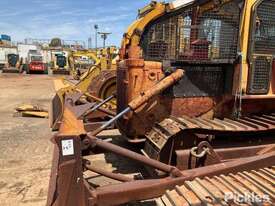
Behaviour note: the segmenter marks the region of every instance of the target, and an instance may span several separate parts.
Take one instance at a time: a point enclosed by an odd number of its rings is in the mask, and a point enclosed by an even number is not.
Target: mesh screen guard
[[[221,2],[228,2],[220,4],[211,9],[207,6],[203,6],[198,9],[196,5],[176,11],[176,13],[169,13],[160,18],[148,25],[141,37],[141,46],[143,50],[143,57],[145,60],[158,61],[170,61],[171,65],[184,66],[186,73],[185,77],[163,94],[175,97],[199,97],[220,96],[226,93],[231,93],[233,77],[234,62],[236,61],[238,48],[239,27],[241,10],[241,4],[242,0],[233,0]]]
[[[275,0],[264,0],[258,7],[256,11],[256,15],[254,37],[255,44],[254,47],[254,52],[260,54],[271,54],[275,55]]]
[[[272,65],[275,52],[275,0],[262,0],[257,6],[254,15],[252,24],[253,26],[251,31],[250,40],[251,44],[250,49],[251,54],[250,55],[251,67],[249,71],[249,77],[248,94],[266,94],[269,92],[270,82],[272,74]]]
[[[195,63],[206,62],[230,63],[234,61],[237,55],[240,12],[239,4],[240,0],[235,0],[222,5],[218,8],[209,10],[201,8],[199,12],[195,9],[191,8],[182,10],[176,14],[165,16],[152,23],[145,31],[142,36],[141,46],[143,49],[144,60],[151,60],[160,61],[164,60],[179,61],[197,62]]]

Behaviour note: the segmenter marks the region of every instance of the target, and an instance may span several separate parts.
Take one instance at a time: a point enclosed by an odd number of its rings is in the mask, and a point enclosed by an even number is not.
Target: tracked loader
[[[21,62],[19,58],[19,55],[14,53],[9,53],[11,54],[7,54],[7,62],[6,64],[2,70],[3,73],[19,73],[21,72],[20,67],[22,63]]]
[[[56,50],[55,52],[53,49],[52,54],[53,64],[51,70],[52,68],[52,73],[55,75],[68,75],[70,74],[69,61],[69,55],[70,51]]]
[[[55,147],[47,206],[69,206],[120,205],[135,201],[154,199],[157,205],[163,206],[178,205],[275,205],[275,111],[274,50],[275,0],[178,0],[171,3],[162,3],[154,2],[139,11],[139,17],[129,28],[123,38],[117,72],[117,114],[107,122],[96,129],[87,130],[85,122],[77,117],[80,111],[77,103],[81,95],[76,92],[65,94],[63,115],[60,121],[61,126],[58,133],[53,139]],[[90,161],[99,150],[122,156],[142,164],[150,171],[149,175],[135,178],[119,173],[113,173],[97,167]],[[115,121],[127,142],[143,147],[139,153],[100,139],[97,135]],[[97,187],[87,175],[88,170],[106,177],[117,180],[122,183]],[[92,106],[93,112],[112,98],[107,98],[100,103]]]

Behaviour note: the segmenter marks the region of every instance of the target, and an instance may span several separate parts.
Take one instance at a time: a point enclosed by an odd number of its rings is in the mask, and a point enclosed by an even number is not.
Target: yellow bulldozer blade
[[[53,130],[57,130],[59,127],[59,123],[62,117],[63,113],[64,93],[65,95],[66,88],[73,86],[73,84],[63,78],[59,78],[54,80],[54,88],[56,92],[56,94],[53,99],[51,103],[50,109],[50,113],[49,118],[50,126],[52,129]]]
[[[72,86],[72,84],[64,79],[62,78],[58,79],[55,79],[54,82],[54,88],[56,92],[62,89],[67,87]]]
[[[49,119],[50,127],[51,127],[53,131],[58,130],[60,123],[61,120],[63,115],[64,99],[64,93],[61,88],[56,94],[53,99],[51,103],[50,110],[50,114]]]

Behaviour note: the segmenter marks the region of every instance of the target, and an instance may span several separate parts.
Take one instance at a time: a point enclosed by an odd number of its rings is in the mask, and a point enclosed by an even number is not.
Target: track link
[[[223,175],[211,177],[204,177],[203,179],[197,178],[192,181],[187,181],[182,185],[178,185],[172,190],[167,190],[164,195],[156,200],[158,206],[180,206],[219,205],[275,205],[275,166],[265,168],[255,171],[246,171],[235,174],[230,174],[227,176]]]
[[[172,117],[165,119],[161,122],[155,127],[156,130],[162,126],[162,130],[166,130],[165,132],[173,135],[180,130],[191,130],[195,132],[211,134],[211,133],[238,132],[249,132],[262,131],[275,130],[275,113],[271,113],[273,114],[257,116],[256,115],[252,116],[242,117],[238,119],[227,119],[229,118],[221,119],[216,118],[212,119],[207,119],[198,117],[196,118],[192,118],[185,116],[177,118],[176,117]]]
[[[254,134],[258,132],[261,133],[275,132],[275,113],[271,114],[261,115],[257,115],[242,117],[238,119],[227,119],[229,118],[221,119],[216,118],[212,119],[206,119],[198,117],[192,118],[186,116],[180,117],[169,117],[158,123],[146,134],[146,141],[144,151],[146,155],[152,158],[156,158],[163,149],[170,139],[180,134],[185,131],[188,131],[195,134],[220,135],[229,134],[233,136],[236,134],[247,134],[249,133]]]

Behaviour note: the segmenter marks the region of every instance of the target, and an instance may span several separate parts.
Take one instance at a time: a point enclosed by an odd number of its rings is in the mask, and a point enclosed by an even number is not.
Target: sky
[[[26,38],[43,39],[50,39],[57,36],[63,40],[82,40],[87,42],[88,38],[92,36],[92,43],[94,47],[94,44],[95,33],[93,28],[95,23],[99,25],[99,31],[112,33],[107,40],[107,45],[115,45],[119,46],[123,35],[127,28],[137,17],[138,9],[148,4],[151,0],[1,0],[0,25],[0,34],[5,34],[10,35],[13,41],[22,41]],[[99,38],[98,43],[101,47],[103,41]]]

